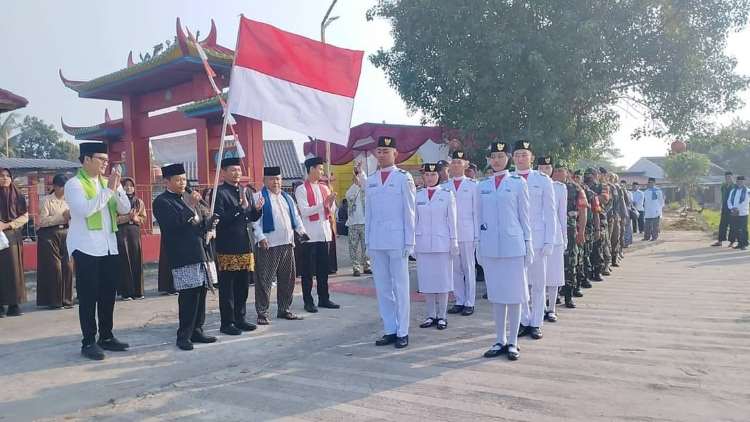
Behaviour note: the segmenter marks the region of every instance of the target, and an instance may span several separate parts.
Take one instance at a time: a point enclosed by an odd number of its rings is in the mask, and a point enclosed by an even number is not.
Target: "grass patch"
[[[721,214],[721,210],[703,209],[701,214],[703,219],[708,227],[710,232],[717,233],[719,229],[720,220]]]

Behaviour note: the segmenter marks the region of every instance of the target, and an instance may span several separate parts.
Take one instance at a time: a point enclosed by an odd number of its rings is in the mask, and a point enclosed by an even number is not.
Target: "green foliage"
[[[741,29],[747,22],[750,0],[633,0],[611,1],[570,0],[451,0],[381,0],[368,13],[368,19],[385,18],[392,24],[393,47],[370,56],[372,63],[381,68],[411,110],[422,112],[427,122],[465,129],[476,136],[482,148],[496,135],[510,141],[524,136],[536,144],[536,150],[572,161],[598,157],[610,144],[610,136],[618,127],[618,116],[612,107],[622,101],[633,101],[643,106],[645,116],[660,124],[649,124],[672,134],[692,133],[712,114],[736,109],[741,104],[737,94],[748,85],[748,79],[735,73],[736,61],[724,53],[728,33]],[[643,129],[643,133],[663,132]]]
[[[55,130],[53,126],[36,117],[30,116],[26,116],[22,122],[17,125],[18,134],[10,138],[10,144],[13,156],[24,158],[39,158],[48,159],[55,158],[72,160],[76,160],[78,156],[78,148],[76,145],[61,139],[61,134]]]
[[[5,157],[12,156],[13,153],[10,147],[10,140],[12,133],[17,127],[17,115],[14,113],[9,113],[0,123],[0,156]]]
[[[669,179],[676,183],[684,185],[692,185],[696,183],[698,178],[707,175],[710,167],[710,161],[706,155],[690,151],[689,151],[668,156],[664,163],[664,169]]]
[[[750,121],[744,121],[737,119],[727,126],[716,129],[709,129],[704,133],[695,135],[689,139],[688,144],[691,151],[699,152],[705,154],[714,162],[726,169],[732,171],[736,174],[750,175]]]

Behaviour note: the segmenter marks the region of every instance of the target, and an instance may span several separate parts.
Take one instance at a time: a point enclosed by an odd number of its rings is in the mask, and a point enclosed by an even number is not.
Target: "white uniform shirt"
[[[556,246],[567,245],[567,206],[568,196],[567,186],[563,183],[557,181],[553,181],[553,188],[555,196],[556,206],[556,215],[557,231],[554,244]]]
[[[323,196],[318,183],[312,183],[312,188],[315,200],[315,205],[309,205],[307,198],[307,191],[304,183],[295,189],[295,197],[302,219],[302,223],[305,230],[309,237],[311,242],[328,242],[332,240],[332,233],[330,223],[325,214]],[[317,221],[311,221],[309,217],[315,215],[319,216]],[[332,206],[330,211],[331,215],[335,215],[335,206]]]
[[[529,196],[529,217],[533,233],[533,247],[536,249],[542,249],[545,244],[554,245],[557,231],[557,222],[554,192],[551,179],[546,175],[535,170],[530,170],[528,173],[527,183]],[[523,178],[520,172],[514,173]]]
[[[449,253],[452,247],[458,247],[457,242],[456,204],[454,194],[444,186],[422,189],[417,192],[415,197],[416,205],[415,240],[416,238],[415,253]],[[429,190],[433,190],[432,199],[429,198]]]
[[[479,244],[479,255],[483,257],[500,258],[521,257],[526,255],[526,249],[525,242],[533,240],[529,217],[529,196],[526,182],[520,176],[512,175],[507,171],[503,171],[480,182],[478,190],[480,199],[479,214],[480,229]],[[502,182],[496,189],[494,180],[496,175],[504,175]]]
[[[730,210],[737,208],[739,211],[739,216],[746,216],[749,214],[750,202],[750,191],[747,187],[743,186],[735,186],[730,193],[727,201],[727,205]],[[743,201],[742,193],[743,188],[745,192],[744,199]]]
[[[645,197],[644,192],[638,189],[632,192],[632,201],[634,205],[636,210],[640,212],[644,211],[644,205]]]
[[[386,168],[379,170],[367,177],[362,177],[366,187],[365,232],[366,246],[368,250],[404,250],[415,246],[415,197],[416,189],[411,174],[394,166]],[[381,172],[390,172],[384,183],[382,180]]]
[[[665,199],[662,190],[657,187],[652,188],[648,188],[643,192],[644,196],[644,218],[656,218],[662,216],[662,210],[664,206]]]
[[[453,178],[441,185],[452,192],[455,197],[457,213],[458,242],[477,242],[479,238],[479,206],[478,183],[476,180],[463,176],[459,178]],[[456,190],[455,181],[460,181],[458,190]]]
[[[345,194],[348,204],[348,218],[346,224],[347,228],[353,225],[365,225],[365,190],[356,184],[352,184]]]
[[[116,234],[112,230],[112,221],[107,203],[114,194],[117,202],[117,213],[122,214],[130,213],[130,202],[121,186],[118,187],[116,192],[106,187],[102,188],[99,183],[94,183],[96,196],[91,199],[86,199],[84,190],[78,177],[73,177],[65,183],[64,196],[70,210],[70,218],[66,244],[70,255],[77,250],[87,255],[94,256],[118,255]],[[89,230],[86,223],[86,218],[97,212],[101,212],[102,230]]]
[[[269,247],[272,247],[289,244],[293,244],[294,238],[294,230],[292,226],[292,221],[289,212],[289,207],[287,202],[281,193],[275,194],[269,190],[268,192],[273,218],[274,230],[268,233],[263,233],[263,217],[252,223],[253,230],[255,239],[258,243],[263,240],[267,241]],[[304,232],[301,217],[291,197],[292,204],[292,211],[296,220],[300,224],[297,230],[300,234]],[[257,203],[262,196],[262,192],[258,192],[254,194],[254,199]]]

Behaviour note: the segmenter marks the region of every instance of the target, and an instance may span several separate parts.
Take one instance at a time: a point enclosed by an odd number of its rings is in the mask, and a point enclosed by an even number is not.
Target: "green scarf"
[[[88,176],[82,168],[77,171],[77,176],[83,188],[87,200],[90,200],[96,197],[96,192],[95,181]],[[102,214],[100,210],[86,218],[86,222],[88,230],[102,230]],[[107,204],[111,221],[112,233],[117,232],[117,200],[113,197],[109,199]],[[106,189],[107,186],[101,177],[97,177],[100,183],[102,189]]]

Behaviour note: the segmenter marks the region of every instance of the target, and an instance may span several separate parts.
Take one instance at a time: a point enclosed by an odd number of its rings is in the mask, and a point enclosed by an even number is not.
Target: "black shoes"
[[[361,275],[360,271],[356,270],[354,270],[352,275],[355,277],[360,277]]]
[[[528,327],[529,329],[529,335],[532,339],[537,340],[542,339],[543,335],[539,327]]]
[[[573,289],[572,295],[573,297],[577,297],[579,298],[584,296],[580,288],[577,287]]]
[[[240,329],[233,325],[227,325],[229,326],[224,326],[220,327],[220,332],[224,334],[234,336],[240,335],[243,333]]]
[[[309,303],[304,305],[304,309],[306,312],[313,313],[317,313],[318,311],[318,309],[314,304],[310,303]]]
[[[236,328],[237,328],[242,331],[253,331],[257,329],[257,325],[254,324],[246,321],[239,321],[234,324]]]
[[[488,358],[493,358],[501,356],[503,354],[507,353],[508,349],[507,345],[503,345],[499,343],[496,343],[488,350],[483,354],[483,357]]]
[[[447,328],[448,326],[447,320],[445,319],[439,318],[436,323],[438,331],[439,330],[443,330]]]
[[[595,274],[591,279],[591,281],[597,282],[601,282],[604,281],[601,275],[599,274]]]
[[[95,343],[82,346],[81,351],[82,356],[92,360],[105,360],[105,355],[101,347]]]
[[[607,269],[606,269],[601,272],[601,275],[605,276],[609,276],[611,275],[611,271]],[[593,280],[596,281],[601,281],[599,280]]]
[[[544,319],[546,321],[553,323],[557,322],[558,318],[556,314],[552,312],[545,312]]]
[[[592,288],[592,284],[591,283],[588,279],[586,280],[581,281],[581,287],[584,288]],[[593,277],[592,278],[593,280]]]
[[[277,318],[281,319],[292,320],[303,320],[304,318],[289,311],[283,313],[277,314]]]
[[[211,336],[207,336],[201,332],[196,332],[191,336],[190,341],[193,343],[213,343],[217,341],[217,337]],[[179,348],[179,343],[178,346]]]
[[[474,312],[474,307],[466,306],[464,306],[464,308],[462,312],[461,313],[462,316],[469,316],[473,314]]]
[[[422,328],[428,328],[433,326],[436,325],[437,321],[436,319],[431,317],[427,317],[420,325],[419,327]]]
[[[510,343],[507,347],[508,359],[512,361],[517,361],[520,355],[519,350],[517,346]]]
[[[333,309],[339,309],[340,307],[341,306],[335,303],[330,300],[323,300],[318,303],[318,307],[320,308]]]
[[[388,345],[393,344],[395,343],[397,338],[396,334],[386,334],[380,339],[376,340],[375,345],[378,346],[384,346]]]
[[[372,274],[372,270],[370,269],[365,269],[364,272],[364,274],[370,275]]]
[[[447,313],[450,314],[458,314],[463,312],[465,307],[462,305],[455,305],[455,303],[452,307],[447,310]]]
[[[519,325],[518,338],[523,337],[529,334],[530,330],[530,327],[529,327],[522,324]]]
[[[723,242],[719,241],[718,241],[714,243],[709,246],[715,247],[719,247],[723,246]]]
[[[100,338],[97,343],[102,349],[110,351],[126,351],[129,347],[128,343],[121,342],[113,336],[111,338],[105,339]]]
[[[5,316],[5,307],[2,305],[0,305],[0,318],[4,318]]]
[[[403,337],[396,337],[395,345],[396,346],[394,347],[399,349],[407,347],[409,343],[408,335],[407,335]]]
[[[7,309],[6,316],[11,317],[19,316],[23,315],[23,312],[21,312],[19,305],[9,305]]]
[[[185,351],[189,351],[194,349],[194,346],[190,339],[178,338],[176,342],[176,346],[180,349]]]

